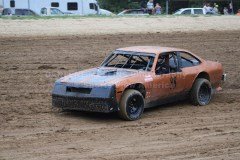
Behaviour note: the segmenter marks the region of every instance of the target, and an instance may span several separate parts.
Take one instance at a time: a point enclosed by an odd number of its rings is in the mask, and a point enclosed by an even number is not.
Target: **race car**
[[[108,56],[99,67],[77,72],[64,77],[56,81],[52,93],[52,101],[53,107],[61,108],[64,111],[78,110],[78,111],[101,112],[108,113],[117,112],[121,118],[131,121],[136,120],[140,118],[145,108],[153,107],[183,99],[189,98],[193,105],[204,106],[209,104],[213,93],[222,89],[221,87],[222,81],[226,81],[226,74],[223,74],[223,67],[219,62],[207,61],[188,51],[183,49],[163,47],[153,46],[135,46],[117,49]]]

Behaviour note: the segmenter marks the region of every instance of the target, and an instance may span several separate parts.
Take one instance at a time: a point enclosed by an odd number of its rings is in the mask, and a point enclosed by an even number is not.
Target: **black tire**
[[[211,84],[207,79],[201,78],[197,78],[199,79],[196,79],[191,90],[190,95],[190,99],[193,105],[197,105],[202,106],[208,105],[212,97],[212,89]]]
[[[129,89],[124,92],[120,102],[120,108],[119,113],[118,111],[120,117],[125,120],[132,121],[136,120],[140,118],[144,110],[144,99],[142,95],[139,91],[133,89]]]

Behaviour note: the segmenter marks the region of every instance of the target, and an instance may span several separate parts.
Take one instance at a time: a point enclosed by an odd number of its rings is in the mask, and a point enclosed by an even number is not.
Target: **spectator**
[[[238,9],[238,13],[235,15],[240,16],[240,9]]]
[[[229,14],[233,14],[233,7],[232,3],[229,3],[229,8],[228,12]]]
[[[207,11],[207,3],[204,3],[203,9],[204,9],[206,13]]]
[[[216,3],[214,3],[214,7],[213,10],[214,14],[219,14],[218,6],[219,7]]]
[[[161,7],[158,2],[157,4],[156,2],[155,10],[155,14],[159,15],[160,13],[161,15]]]
[[[150,15],[151,13],[152,15],[154,7],[153,0],[149,0],[147,4],[147,8]]]
[[[204,8],[206,14],[211,13],[213,13],[213,9],[208,2],[207,4],[205,4],[203,8]]]
[[[227,7],[224,7],[223,11],[224,15],[229,15],[229,12]]]

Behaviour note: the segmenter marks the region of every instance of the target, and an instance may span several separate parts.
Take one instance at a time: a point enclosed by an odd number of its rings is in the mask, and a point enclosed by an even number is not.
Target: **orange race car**
[[[137,46],[133,47],[121,48],[112,52],[104,61],[100,67],[89,69],[71,74],[56,81],[52,94],[52,100],[53,106],[65,110],[76,110],[108,113],[113,112],[118,112],[121,118],[128,120],[136,120],[140,118],[145,108],[156,106],[182,99],[189,98],[193,104],[202,106],[207,105],[210,101],[213,93],[217,90],[221,90],[220,84],[226,79],[226,74],[223,74],[223,68],[221,64],[217,62],[209,61],[203,59],[183,49],[149,46]]]

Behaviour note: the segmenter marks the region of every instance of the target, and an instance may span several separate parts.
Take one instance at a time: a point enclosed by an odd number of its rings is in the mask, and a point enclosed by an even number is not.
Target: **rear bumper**
[[[114,112],[118,110],[118,106],[116,101],[112,98],[98,98],[80,97],[64,96],[52,94],[52,103],[53,107],[59,108],[67,110],[87,111],[92,112],[98,112],[107,113]]]

